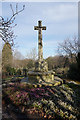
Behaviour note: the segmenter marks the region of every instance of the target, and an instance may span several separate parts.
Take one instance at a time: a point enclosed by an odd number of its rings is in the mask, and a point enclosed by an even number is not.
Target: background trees
[[[21,12],[23,11],[25,6],[23,5],[22,9],[20,10],[18,10],[18,4],[16,4],[16,10],[14,10],[12,4],[10,4],[11,9],[12,13],[12,16],[10,18],[6,18],[2,16],[0,16],[0,37],[2,40],[3,42],[4,40],[4,45],[2,51],[2,56],[1,55],[0,53],[0,57],[2,57],[2,71],[2,76],[11,75],[13,74],[14,69],[12,67],[13,61],[12,46],[14,45],[14,41],[15,35],[14,36],[13,26],[14,28],[17,24],[14,23],[16,16],[17,15]]]
[[[78,53],[78,49],[80,46],[79,41],[78,43],[78,39],[75,35],[73,38],[68,38],[65,40],[64,41],[64,42],[59,44],[58,49],[58,51],[61,52],[59,53],[63,55],[67,55],[71,58],[71,62],[76,62],[76,58]]]
[[[37,58],[37,53],[36,48],[33,48],[30,50],[31,51],[27,53],[26,57],[29,59],[36,60]]]
[[[2,52],[2,69],[3,75],[6,74],[4,75],[8,75],[10,70],[8,69],[12,67],[12,64],[13,58],[11,45],[10,45],[7,41],[4,45]]]
[[[59,49],[58,49],[60,53],[67,55],[68,55],[69,60],[70,58],[70,63],[68,73],[68,77],[71,78],[69,79],[80,80],[80,50],[79,52],[80,45],[77,37],[75,36],[71,39],[69,38],[65,40],[62,44],[59,44]]]

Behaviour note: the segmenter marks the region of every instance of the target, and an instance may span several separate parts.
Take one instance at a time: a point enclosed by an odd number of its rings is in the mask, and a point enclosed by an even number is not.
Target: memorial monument
[[[47,61],[46,63],[43,59],[43,51],[42,36],[42,30],[46,30],[46,26],[42,26],[42,21],[38,21],[38,26],[34,26],[34,30],[38,30],[38,59],[36,63],[35,64],[35,70],[33,71],[29,71],[28,74],[28,80],[32,83],[38,83],[49,82],[53,82],[54,80],[54,72],[48,71],[48,66]]]

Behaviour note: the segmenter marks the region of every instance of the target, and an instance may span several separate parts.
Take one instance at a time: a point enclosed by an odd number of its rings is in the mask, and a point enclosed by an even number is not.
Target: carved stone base
[[[50,71],[46,72],[41,72],[29,71],[28,74],[28,78],[29,82],[34,83],[39,83],[50,82],[54,82],[54,75],[55,73]]]
[[[48,66],[47,62],[43,61],[37,61],[35,64],[35,71],[40,72],[38,71],[43,72],[48,72]]]

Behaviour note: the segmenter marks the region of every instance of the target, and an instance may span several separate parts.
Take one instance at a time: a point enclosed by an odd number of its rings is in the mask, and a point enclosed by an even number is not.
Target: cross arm
[[[34,26],[34,30],[39,30],[41,28],[42,30],[46,30],[46,26],[40,27],[36,26]]]
[[[42,30],[46,30],[46,26],[44,26],[43,25]]]
[[[34,26],[34,30],[39,30],[39,27],[38,26]]]

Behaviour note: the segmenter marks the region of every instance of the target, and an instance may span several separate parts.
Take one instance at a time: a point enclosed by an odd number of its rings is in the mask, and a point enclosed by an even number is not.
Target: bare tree
[[[20,60],[24,59],[24,57],[20,52],[20,50],[19,52],[16,48],[13,52],[13,59],[16,60]]]
[[[0,36],[4,42],[7,42],[11,44],[12,47],[14,45],[14,41],[13,40],[15,37],[14,33],[12,29],[15,25],[16,27],[16,24],[14,24],[15,19],[16,15],[17,15],[24,10],[25,6],[24,4],[23,7],[21,10],[18,10],[18,4],[16,4],[16,8],[15,12],[11,3],[10,5],[12,13],[12,16],[9,18],[5,19],[4,17],[0,16]]]
[[[63,43],[59,43],[58,50],[61,54],[66,55],[67,55],[71,58],[76,58],[76,56],[77,56],[80,45],[78,41],[78,39],[75,35],[72,39],[68,38],[66,40],[65,39]]]
[[[37,55],[36,48],[32,48],[30,51],[30,52],[27,53],[27,58],[29,59],[36,60],[37,59]]]

